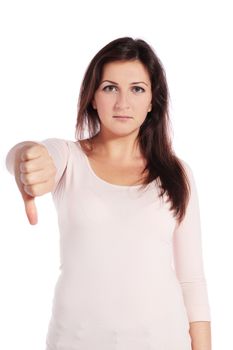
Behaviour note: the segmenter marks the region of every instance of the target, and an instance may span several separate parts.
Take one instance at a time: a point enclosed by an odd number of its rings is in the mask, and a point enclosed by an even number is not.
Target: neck
[[[104,158],[114,162],[127,162],[135,160],[139,160],[142,157],[139,146],[135,136],[129,135],[120,137],[115,135],[108,135],[101,133],[99,133],[89,140],[94,149],[98,149],[98,155],[102,158]]]

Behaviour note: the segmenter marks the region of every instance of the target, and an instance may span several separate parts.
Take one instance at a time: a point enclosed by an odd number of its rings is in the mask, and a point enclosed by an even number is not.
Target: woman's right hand
[[[41,144],[34,142],[30,142],[23,146],[16,152],[14,164],[14,169],[15,179],[24,201],[25,209],[30,224],[34,225],[38,223],[37,209],[35,203],[35,197],[51,192],[55,184],[56,168],[52,158],[49,154],[45,146]]]

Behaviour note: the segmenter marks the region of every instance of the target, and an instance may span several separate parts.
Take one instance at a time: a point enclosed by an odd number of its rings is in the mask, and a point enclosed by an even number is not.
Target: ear
[[[96,110],[96,104],[94,98],[91,103],[94,110],[95,108]]]
[[[152,103],[150,103],[150,105],[148,111],[149,113],[152,109]]]

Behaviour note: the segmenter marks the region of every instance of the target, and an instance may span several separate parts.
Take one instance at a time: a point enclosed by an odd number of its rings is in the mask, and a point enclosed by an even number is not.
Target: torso
[[[117,185],[130,186],[143,184],[142,183],[147,173],[141,174],[146,164],[145,159],[141,158],[136,161],[133,161],[127,164],[123,164],[118,162],[117,163],[110,160],[102,157],[98,154],[97,150],[93,151],[89,150],[87,143],[86,144],[84,140],[80,140],[79,142],[88,158],[90,166],[96,175],[107,182]]]

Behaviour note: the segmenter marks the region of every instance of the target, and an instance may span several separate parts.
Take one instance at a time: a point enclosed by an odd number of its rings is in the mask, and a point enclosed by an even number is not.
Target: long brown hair
[[[86,123],[90,137],[94,136],[98,132],[100,125],[100,120],[97,111],[92,106],[91,102],[101,80],[104,63],[119,61],[130,61],[139,60],[147,70],[150,76],[152,93],[152,110],[147,114],[146,118],[140,127],[137,138],[140,149],[147,162],[147,164],[143,171],[149,173],[142,184],[143,188],[155,179],[161,190],[160,197],[166,193],[171,204],[170,209],[175,211],[175,216],[179,224],[183,220],[190,194],[190,183],[184,167],[181,161],[175,154],[172,148],[172,144],[170,135],[169,102],[169,93],[167,84],[165,71],[160,60],[151,46],[142,39],[134,39],[131,37],[121,37],[110,42],[99,51],[93,58],[86,69],[81,86],[78,103],[78,112],[76,125],[75,138],[78,140],[83,138],[83,133]]]

